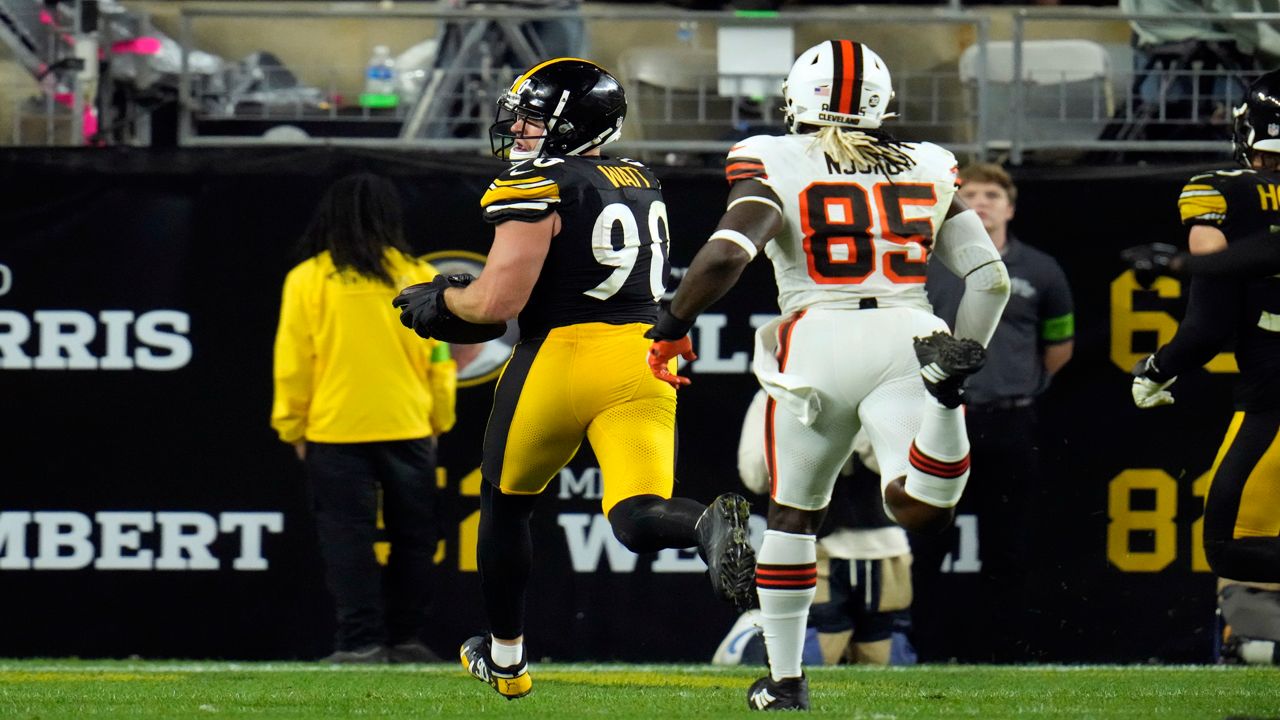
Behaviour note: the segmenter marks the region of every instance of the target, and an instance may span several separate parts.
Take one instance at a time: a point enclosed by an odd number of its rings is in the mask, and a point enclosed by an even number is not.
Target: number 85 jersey
[[[892,176],[841,163],[824,152],[816,135],[753,136],[730,149],[725,170],[730,184],[753,178],[770,187],[783,203],[784,229],[764,248],[774,267],[781,311],[786,314],[810,307],[858,308],[863,298],[875,298],[879,307],[911,306],[931,311],[924,288],[927,262],[936,232],[944,220],[956,188],[956,159],[949,151],[930,143],[909,143],[901,146],[915,165]]]

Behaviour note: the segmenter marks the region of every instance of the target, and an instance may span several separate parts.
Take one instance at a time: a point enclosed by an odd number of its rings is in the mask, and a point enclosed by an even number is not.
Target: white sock
[[[513,645],[500,644],[497,639],[491,637],[491,658],[496,665],[500,667],[514,667],[520,663],[524,655],[523,641]]]
[[[1276,664],[1277,658],[1277,645],[1275,641],[1255,640],[1246,640],[1241,642],[1240,653],[1242,659],[1248,664],[1254,664],[1269,665]]]
[[[969,476],[969,444],[962,408],[947,408],[936,402],[926,402],[921,428],[911,446],[904,490],[911,497],[937,507],[952,507],[959,501]]]
[[[946,461],[952,461],[968,456],[970,446],[965,424],[963,407],[947,408],[931,398],[925,405],[921,426],[915,440],[917,446],[931,457]]]
[[[756,583],[761,607],[761,619],[773,680],[802,676],[801,660],[809,610],[816,592],[817,573],[816,562],[816,537],[812,535],[793,534],[774,530],[766,530],[757,561]]]

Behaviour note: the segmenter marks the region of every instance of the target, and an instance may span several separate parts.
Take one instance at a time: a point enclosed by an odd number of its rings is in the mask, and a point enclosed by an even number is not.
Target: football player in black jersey
[[[1259,261],[1249,270],[1238,265],[1238,255],[1262,259],[1274,253],[1269,246],[1280,243],[1280,183],[1280,70],[1264,75],[1250,87],[1245,103],[1237,109],[1234,139],[1237,156],[1247,166],[1194,176],[1185,186],[1178,202],[1182,220],[1189,228],[1189,255],[1184,258],[1188,270],[1193,272],[1186,315],[1173,339],[1135,367],[1132,393],[1137,407],[1150,408],[1175,401],[1168,388],[1181,373],[1201,366],[1222,350],[1233,335],[1240,377],[1236,390],[1236,412],[1216,459],[1204,514],[1204,547],[1210,567],[1220,577],[1243,581],[1280,582],[1280,393],[1280,278],[1275,267]],[[1200,260],[1210,260],[1208,266],[1196,266]]]
[[[460,649],[464,667],[508,698],[522,697],[532,689],[523,648],[525,595],[532,562],[529,523],[535,500],[588,438],[599,460],[604,486],[603,508],[618,539],[635,553],[696,546],[710,567],[713,588],[724,598],[744,606],[750,599],[755,558],[747,539],[748,504],[740,495],[720,495],[711,506],[673,496],[676,391],[641,364],[651,342],[643,334],[653,326],[669,269],[667,215],[658,179],[639,162],[602,157],[600,147],[618,137],[627,110],[623,89],[611,75],[588,60],[560,58],[539,64],[518,78],[498,102],[498,116],[490,132],[495,154],[514,163],[491,184],[481,201],[484,218],[496,227],[485,269],[470,285],[444,290],[440,311],[470,323],[491,324],[517,317],[522,337],[499,381],[484,443],[478,559],[491,634],[470,638]]]

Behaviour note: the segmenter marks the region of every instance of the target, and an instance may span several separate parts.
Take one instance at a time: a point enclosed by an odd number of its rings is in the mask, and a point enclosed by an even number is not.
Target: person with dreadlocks
[[[673,372],[675,357],[696,360],[688,334],[695,318],[728,291],[761,248],[773,262],[782,316],[757,331],[753,368],[768,396],[763,442],[771,476],[768,524],[757,558],[756,583],[771,671],[748,689],[748,707],[759,710],[808,709],[808,684],[800,666],[805,627],[817,580],[815,537],[841,467],[852,451],[854,435],[864,427],[882,467],[882,497],[888,514],[909,531],[938,532],[950,524],[969,473],[969,449],[961,403],[964,378],[978,371],[1010,291],[1007,271],[979,217],[956,197],[956,158],[935,144],[898,141],[880,128],[893,94],[889,72],[882,59],[866,45],[835,39],[807,49],[795,62],[783,88],[788,135],[751,137],[730,149],[725,171],[731,187],[726,211],[650,334],[650,371],[677,387],[690,381]],[[966,284],[953,336],[932,312],[925,293],[926,264],[933,253]]]
[[[301,262],[286,276],[275,345],[272,426],[305,464],[327,584],[335,602],[337,626],[334,652],[324,660],[335,663],[426,662],[440,659],[423,644],[439,526],[436,487],[436,438],[455,423],[456,366],[445,343],[421,340],[386,309],[400,286],[432,280],[437,269],[412,257],[404,237],[401,204],[394,184],[382,177],[365,173],[341,178],[328,189],[300,243]],[[384,569],[374,555],[380,492],[390,554]]]

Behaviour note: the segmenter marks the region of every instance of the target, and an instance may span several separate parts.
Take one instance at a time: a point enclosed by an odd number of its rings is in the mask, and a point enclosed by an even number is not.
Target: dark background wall
[[[300,465],[269,428],[272,347],[282,279],[297,258],[293,246],[326,185],[346,172],[370,169],[393,177],[406,200],[412,241],[421,251],[486,251],[491,231],[479,220],[478,198],[500,166],[494,161],[386,151],[323,149],[6,151],[0,159],[0,532],[0,656],[311,658],[328,652],[331,626]],[[1036,564],[1029,638],[1045,660],[1072,662],[1208,661],[1213,643],[1213,581],[1194,549],[1203,488],[1194,485],[1209,466],[1230,414],[1229,374],[1201,372],[1181,379],[1175,407],[1140,414],[1129,401],[1127,366],[1170,334],[1181,309],[1179,284],[1170,280],[1159,293],[1139,291],[1116,259],[1120,247],[1158,239],[1179,242],[1175,195],[1193,167],[1163,169],[1057,168],[1018,173],[1021,195],[1014,232],[1058,258],[1071,280],[1077,304],[1077,355],[1045,398],[1044,475],[1032,544]],[[734,616],[711,597],[697,559],[678,552],[637,558],[614,546],[600,515],[591,458],[585,452],[548,490],[535,517],[536,570],[530,597],[530,637],[535,654],[560,660],[705,660]],[[777,313],[770,267],[754,262],[739,285],[702,320],[692,386],[680,393],[679,492],[705,501],[738,485],[735,468],[739,421],[757,384],[747,370],[755,315]],[[480,442],[493,385],[489,381],[459,390],[459,426],[441,442],[446,520],[436,603],[439,618],[429,643],[443,655],[483,625],[472,559]],[[727,187],[717,172],[659,167],[670,209],[673,264],[685,267],[720,215]],[[215,530],[207,545],[214,569],[112,569],[97,512],[142,512],[155,529],[138,532],[138,546],[179,565],[210,564],[200,552],[174,552],[182,537]],[[245,511],[261,526],[261,551],[248,548],[234,514]],[[57,334],[84,332],[90,360],[57,346]],[[947,596],[961,603],[974,575],[952,573]],[[180,368],[146,370],[145,352]],[[235,569],[240,556],[258,558],[265,569]],[[193,512],[211,520],[164,513]]]

